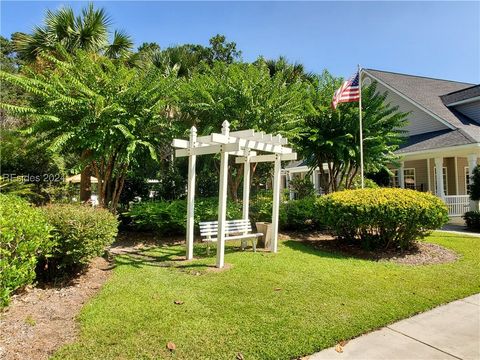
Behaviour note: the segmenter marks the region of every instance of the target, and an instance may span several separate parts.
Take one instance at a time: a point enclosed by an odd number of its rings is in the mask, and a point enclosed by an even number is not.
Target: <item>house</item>
[[[366,86],[376,80],[378,92],[388,91],[387,101],[394,105],[398,105],[400,111],[409,113],[409,122],[406,128],[408,139],[396,153],[401,156],[401,166],[396,169],[391,169],[394,175],[389,182],[391,186],[432,192],[442,198],[449,206],[450,215],[455,216],[462,215],[470,206],[467,190],[470,175],[474,167],[479,164],[480,150],[480,85],[390,72],[371,69],[362,69],[362,85]],[[309,170],[301,160],[284,167],[285,187],[293,176],[304,176]],[[319,186],[319,173],[316,169],[311,175],[317,191],[321,193]]]

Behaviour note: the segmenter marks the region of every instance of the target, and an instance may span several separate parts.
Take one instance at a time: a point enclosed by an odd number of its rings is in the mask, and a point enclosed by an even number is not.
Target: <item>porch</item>
[[[393,175],[390,180],[390,185],[395,187],[408,188],[414,189],[420,191],[427,191],[435,194],[444,200],[448,207],[450,216],[462,216],[465,212],[478,207],[478,204],[471,202],[468,195],[468,187],[473,169],[477,166],[479,158],[478,152],[460,153],[456,154],[452,149],[452,154],[445,150],[442,153],[434,154],[405,154],[399,168],[392,169]]]

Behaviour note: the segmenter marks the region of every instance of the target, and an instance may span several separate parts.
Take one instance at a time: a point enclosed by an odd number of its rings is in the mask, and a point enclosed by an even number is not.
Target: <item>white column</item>
[[[272,230],[271,251],[276,253],[278,248],[278,238],[279,218],[280,196],[281,167],[281,158],[279,154],[276,154],[275,157],[274,169],[273,186],[273,197],[272,220]]]
[[[194,230],[194,206],[195,192],[196,170],[196,155],[190,155],[188,163],[188,172],[187,195],[187,223],[186,246],[187,244],[186,257],[188,261],[193,258]],[[197,136],[197,130],[193,125],[190,131],[189,146],[191,148],[195,147],[195,144]]]
[[[292,174],[289,172],[287,172],[287,186],[289,193],[289,200],[293,200],[294,198],[294,193],[291,189],[290,186],[290,182],[292,179]]]
[[[400,168],[398,170],[398,175],[399,187],[401,188],[405,188],[404,173],[404,162],[401,162],[400,164]]]
[[[217,247],[216,268],[224,268],[225,235],[227,198],[228,163],[228,152],[225,152],[224,147],[226,145],[221,145],[220,179],[219,184],[219,194],[218,217]],[[229,125],[228,121],[224,121],[222,125],[222,134],[228,136],[229,134]]]
[[[436,195],[442,198],[442,200],[445,196],[444,191],[443,170],[443,158],[436,158],[434,159],[435,163],[436,175],[435,181],[436,179],[436,184],[437,190]]]
[[[477,165],[477,159],[478,155],[476,154],[469,154],[468,157],[468,163],[470,180],[470,184],[472,183],[472,179],[473,171]],[[479,205],[478,207],[479,202],[477,201],[470,201],[470,209],[471,211],[475,211],[478,210]]]
[[[249,211],[250,177],[250,172],[251,168],[250,164],[250,151],[246,148],[245,153],[244,173],[243,184],[243,200],[242,213],[242,217],[245,221],[249,219]]]

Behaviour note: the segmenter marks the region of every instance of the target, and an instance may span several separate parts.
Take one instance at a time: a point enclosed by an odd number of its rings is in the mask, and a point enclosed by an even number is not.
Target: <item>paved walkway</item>
[[[449,359],[480,360],[480,293],[472,296],[436,308],[432,310],[398,322],[373,332],[363,335],[348,342],[343,348],[343,352],[339,353],[333,348],[326,349],[307,358],[309,360],[339,359],[358,360],[376,360],[385,359],[392,360]]]

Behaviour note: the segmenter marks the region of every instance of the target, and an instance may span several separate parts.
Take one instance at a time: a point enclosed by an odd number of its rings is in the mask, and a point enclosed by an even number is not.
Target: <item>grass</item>
[[[278,254],[243,252],[227,247],[226,262],[232,264],[232,268],[221,272],[209,271],[207,265],[215,262],[213,257],[196,260],[188,264],[171,261],[174,257],[184,255],[184,248],[179,246],[160,247],[144,252],[152,258],[148,261],[124,256],[117,259],[117,266],[112,277],[99,294],[85,306],[80,316],[81,335],[77,343],[62,348],[54,357],[58,359],[235,359],[239,352],[247,359],[289,359],[315,352],[344,340],[453,300],[480,292],[480,238],[437,232],[426,240],[453,249],[460,255],[460,259],[450,264],[419,266],[402,265],[349,258],[313,249],[299,242],[287,241],[280,245]],[[170,352],[165,346],[170,341],[176,344],[176,351]],[[175,305],[174,300],[184,301],[182,305]]]

